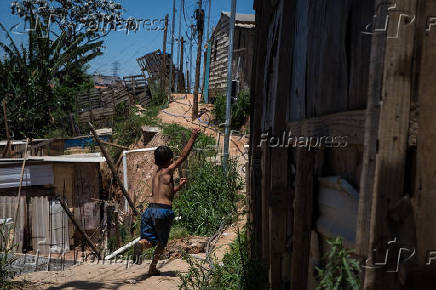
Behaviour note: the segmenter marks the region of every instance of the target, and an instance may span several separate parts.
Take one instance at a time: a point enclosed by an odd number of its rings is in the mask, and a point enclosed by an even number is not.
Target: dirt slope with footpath
[[[181,259],[182,250],[186,250],[190,253],[200,258],[204,258],[205,245],[208,239],[203,237],[189,237],[170,241],[164,256],[165,260],[159,261],[158,268],[161,272],[161,276],[149,277],[147,273],[150,261],[146,261],[141,265],[121,263],[86,263],[74,266],[61,272],[35,272],[19,276],[14,279],[23,282],[19,289],[151,289],[178,289],[180,282],[178,275],[188,272],[188,264]],[[202,128],[202,132],[217,139],[221,153],[223,146],[223,136],[218,130],[208,123],[212,121],[211,113],[213,106],[200,104],[198,109],[202,113],[199,119],[191,120],[192,104],[192,95],[173,95],[174,99],[167,108],[161,111],[158,116],[162,123],[175,123],[187,128]],[[153,153],[133,153],[128,155],[129,191],[133,194],[133,198],[137,204],[147,201],[151,195],[151,176],[156,170]],[[230,244],[236,239],[238,230],[243,228],[247,220],[242,204],[239,210],[240,214],[238,222],[225,228],[214,242],[215,248],[212,253],[218,260],[222,259]],[[239,174],[245,178],[245,165],[248,158],[247,151],[244,145],[248,144],[248,137],[236,136],[231,136],[230,149],[230,156],[238,161]],[[159,132],[148,144],[144,145],[142,140],[128,149],[134,149],[157,146],[167,144],[167,139]],[[122,174],[122,166],[119,166],[119,173]],[[121,197],[121,192],[115,191]]]

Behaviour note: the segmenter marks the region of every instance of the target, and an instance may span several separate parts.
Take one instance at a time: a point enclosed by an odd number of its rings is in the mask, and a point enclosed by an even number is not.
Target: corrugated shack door
[[[16,227],[15,225],[14,242],[17,247],[17,252],[22,252],[24,233],[24,227],[26,219],[26,213],[25,208],[26,206],[25,201],[25,197],[20,197],[20,204],[18,217]],[[12,218],[13,223],[15,218],[17,206],[17,197],[13,196],[0,196],[0,219],[5,219]]]
[[[66,215],[58,201],[49,201],[47,197],[33,197],[31,200],[32,228],[32,246],[34,251],[39,251],[40,254],[47,255],[51,249],[51,253],[61,253],[69,250],[69,244],[68,221]]]
[[[32,219],[31,217],[32,229],[32,246],[34,251],[37,251],[41,254],[45,255],[49,253],[50,242],[49,229],[49,204],[48,197],[31,197],[31,211]]]

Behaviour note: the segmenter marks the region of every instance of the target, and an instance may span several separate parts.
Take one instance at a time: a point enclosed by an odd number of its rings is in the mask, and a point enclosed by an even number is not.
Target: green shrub
[[[351,289],[356,290],[360,289],[360,281],[359,277],[360,269],[359,263],[356,259],[352,258],[349,251],[343,247],[343,242],[342,238],[338,237],[327,242],[331,245],[330,251],[324,259],[324,266],[320,268],[317,268],[318,272],[317,275],[320,282],[317,289],[342,289],[346,290]]]
[[[242,90],[238,95],[238,99],[231,107],[231,128],[237,130],[241,128],[245,123],[250,113],[250,98],[248,90]],[[215,123],[218,125],[225,123],[226,117],[226,95],[218,95],[215,100],[215,103],[214,107],[213,112],[215,119]]]
[[[125,146],[129,146],[137,142],[141,138],[142,134],[142,125],[157,125],[156,117],[159,111],[159,106],[152,106],[147,109],[143,111],[141,115],[138,115],[138,111],[133,107],[129,107],[128,103],[124,102],[116,105],[116,111],[114,115],[113,133],[113,137],[118,144]],[[111,155],[115,160],[119,157],[122,151],[121,149],[112,147],[111,149]]]
[[[168,101],[169,103],[167,95],[164,89],[163,89],[158,86],[153,86],[151,87],[152,99],[152,106],[168,107]]]
[[[192,130],[183,127],[177,124],[161,124],[163,135],[167,136],[169,140],[168,146],[173,148],[177,148],[179,151],[183,150],[183,147],[190,137],[192,132]],[[201,133],[198,138],[193,148],[203,150],[206,152],[208,151],[210,156],[210,154],[215,154],[213,145],[215,145],[215,139],[205,134]]]
[[[217,125],[224,124],[226,120],[226,96],[221,94],[220,94],[216,96],[213,110],[213,114],[214,116],[215,122]]]
[[[238,199],[237,190],[241,188],[242,182],[237,172],[236,163],[232,161],[229,164],[227,175],[221,166],[200,158],[196,160],[190,160],[188,170],[188,182],[174,201],[173,205],[176,215],[181,217],[179,222],[187,229],[190,234],[208,236],[214,234],[222,224],[228,224],[232,222],[235,216],[236,210],[236,202]]]
[[[239,93],[237,102],[235,102],[232,106],[231,125],[232,129],[240,129],[245,123],[250,113],[250,98],[249,93],[247,90],[243,90]]]
[[[236,210],[235,203],[237,200],[237,190],[242,186],[242,182],[237,172],[235,162],[230,162],[228,173],[224,173],[222,166],[215,163],[207,161],[207,157],[215,156],[216,153],[214,149],[215,139],[204,134],[200,134],[194,146],[193,151],[186,162],[183,166],[187,172],[188,182],[173,203],[173,207],[176,213],[181,219],[178,223],[185,228],[189,234],[198,235],[213,235],[222,223],[227,224],[231,222],[235,215]],[[175,124],[163,125],[163,134],[169,138],[168,145],[178,151],[176,155],[183,149],[184,144],[190,137],[192,131]]]

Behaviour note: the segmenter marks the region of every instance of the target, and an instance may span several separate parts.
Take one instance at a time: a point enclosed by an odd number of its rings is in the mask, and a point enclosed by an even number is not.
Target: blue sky
[[[113,62],[119,61],[119,76],[139,74],[140,70],[135,58],[158,49],[162,50],[163,38],[163,31],[147,31],[142,28],[137,32],[131,32],[127,35],[122,31],[115,31],[110,33],[105,40],[105,47],[103,50],[103,55],[96,58],[90,64],[90,73],[97,72],[106,75],[112,75]],[[127,11],[123,14],[126,18],[130,16],[142,19],[164,19],[167,12],[170,16],[170,27],[171,29],[172,6],[173,0],[118,0]],[[10,14],[10,7],[11,0],[0,0],[0,21],[8,28],[16,24],[20,23],[21,19]],[[230,11],[231,5],[231,0],[211,0],[211,14],[210,27],[215,26],[220,17],[221,11]],[[182,13],[182,36],[191,19],[191,16],[197,5],[197,0],[185,0],[185,7],[186,23]],[[253,6],[253,0],[237,0],[237,13],[254,13]],[[176,0],[176,27],[175,31],[178,35],[178,24],[179,8],[182,0]],[[189,57],[189,43],[185,43],[185,56]],[[203,7],[207,16],[207,11],[208,0],[203,0]],[[26,38],[19,35],[13,35],[19,42]],[[170,33],[168,37],[167,51],[170,52]],[[177,58],[177,43],[175,43],[174,60]],[[4,33],[0,33],[0,42],[5,40]],[[196,47],[194,43],[193,52],[193,58],[195,59]],[[194,71],[195,69],[195,60],[193,62]],[[207,18],[205,18],[205,26],[207,23]]]

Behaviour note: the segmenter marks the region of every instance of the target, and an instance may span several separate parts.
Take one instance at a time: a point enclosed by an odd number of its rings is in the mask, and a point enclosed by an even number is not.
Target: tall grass
[[[182,282],[179,289],[186,290],[191,289],[198,290],[221,289],[237,290],[241,289],[246,290],[257,289],[261,290],[268,289],[268,277],[264,267],[259,261],[251,258],[249,254],[249,244],[246,233],[238,234],[237,239],[231,244],[229,252],[225,254],[221,264],[216,261],[208,262],[204,260],[199,260],[185,254],[183,258],[189,265],[188,273],[180,276]]]
[[[190,234],[208,236],[213,234],[224,224],[229,224],[235,219],[236,209],[236,203],[239,197],[236,191],[242,187],[242,181],[237,172],[236,166],[236,162],[230,162],[227,175],[221,166],[203,159],[198,159],[194,161],[190,160],[188,175],[188,183],[175,200],[173,205],[176,215],[181,217],[179,222],[187,229]]]

